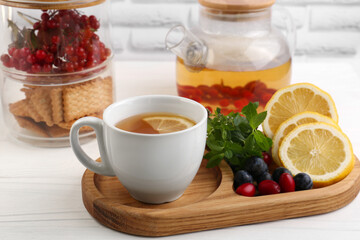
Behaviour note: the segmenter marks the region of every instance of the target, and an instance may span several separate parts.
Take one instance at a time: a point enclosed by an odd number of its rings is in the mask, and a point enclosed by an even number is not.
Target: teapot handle
[[[296,29],[293,18],[290,13],[286,8],[278,6],[276,6],[273,10],[273,20],[276,20],[275,21],[274,25],[278,26],[281,29],[285,36],[288,42],[289,46],[290,56],[292,57],[294,53],[296,45]]]

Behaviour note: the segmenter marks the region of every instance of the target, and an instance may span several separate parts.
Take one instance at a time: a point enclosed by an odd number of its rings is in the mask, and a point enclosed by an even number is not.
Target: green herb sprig
[[[242,109],[241,113],[236,113],[232,112],[225,116],[220,113],[220,108],[216,109],[215,114],[209,114],[207,131],[208,137],[206,142],[208,151],[204,158],[209,160],[207,166],[209,168],[217,166],[224,159],[237,169],[242,169],[246,159],[253,156],[257,156],[262,157],[262,151],[269,151],[272,145],[272,140],[264,135],[262,132],[257,129],[261,123],[265,120],[267,113],[266,111],[257,114],[258,102],[251,102]]]

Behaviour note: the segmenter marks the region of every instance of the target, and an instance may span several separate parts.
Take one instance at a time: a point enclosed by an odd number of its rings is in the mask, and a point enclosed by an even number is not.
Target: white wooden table
[[[16,142],[7,137],[2,123],[0,129],[0,240],[25,239],[42,239],[46,240],[61,239],[142,239],[141,237],[133,236],[114,231],[101,225],[88,214],[82,203],[80,181],[85,169],[77,160],[70,148],[39,148]],[[207,239],[277,239],[347,239],[360,240],[360,194],[355,200],[342,209],[327,214],[244,226],[166,237],[162,239]],[[340,60],[328,62],[318,61],[314,62],[294,61],[293,82],[311,82],[329,92],[335,100],[338,109],[340,126],[349,137],[352,142],[355,154],[360,157],[360,78],[353,66]],[[132,96],[147,94],[176,94],[174,66],[174,62],[115,62],[117,89],[117,98],[121,99]],[[84,145],[84,149],[94,158],[99,156],[96,140]]]

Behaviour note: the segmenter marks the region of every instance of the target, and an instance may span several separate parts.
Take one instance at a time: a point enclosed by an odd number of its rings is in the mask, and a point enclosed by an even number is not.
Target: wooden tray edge
[[[357,158],[353,171],[346,178],[339,182],[330,186],[301,192],[285,193],[274,195],[264,196],[260,196],[249,199],[235,194],[232,189],[232,174],[230,169],[225,163],[220,165],[220,168],[224,174],[222,181],[217,191],[204,200],[200,202],[178,208],[170,209],[137,209],[127,206],[118,206],[112,205],[109,210],[109,201],[101,196],[93,196],[94,200],[92,206],[87,205],[84,200],[85,207],[93,217],[103,224],[115,230],[136,235],[147,236],[165,236],[234,226],[292,218],[320,214],[330,212],[346,206],[356,197],[360,190],[360,164]]]

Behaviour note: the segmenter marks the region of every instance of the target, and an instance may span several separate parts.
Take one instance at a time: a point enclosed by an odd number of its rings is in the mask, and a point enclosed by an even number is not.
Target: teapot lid
[[[269,7],[275,3],[275,0],[198,0],[199,2],[202,6],[214,9],[226,11],[247,11],[263,9]]]
[[[54,9],[58,10],[67,9],[72,9],[88,7],[100,4],[106,1],[107,0],[0,0],[0,5],[4,5],[6,6],[22,8],[37,9]]]

